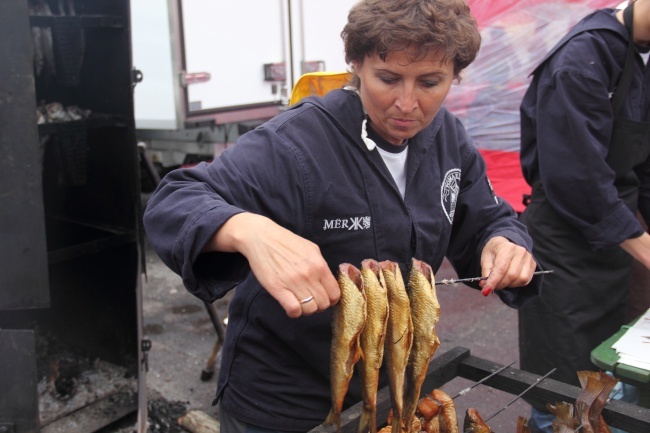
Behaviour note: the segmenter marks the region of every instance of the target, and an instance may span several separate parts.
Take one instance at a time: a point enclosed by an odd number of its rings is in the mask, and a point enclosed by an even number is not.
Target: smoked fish
[[[382,365],[384,354],[384,343],[386,335],[387,320],[389,315],[389,307],[385,280],[378,262],[372,259],[363,260],[361,270],[364,291],[366,296],[366,309],[367,315],[365,324],[360,340],[363,357],[359,363],[359,368],[363,406],[357,433],[377,433],[376,413],[377,409],[376,402],[379,379],[379,372]]]
[[[410,431],[415,432],[420,432],[424,429],[423,428],[421,420],[417,417],[413,417],[413,419]],[[378,433],[391,433],[392,429],[392,419],[389,412],[388,424],[382,428],[380,429]]]
[[[401,272],[399,267],[396,263],[389,261],[384,261],[379,264],[386,283],[388,297],[389,311],[386,333],[384,356],[390,391],[392,412],[391,433],[400,433],[403,429],[403,410],[405,373],[413,340],[413,326],[410,303]]]
[[[330,356],[330,383],[332,398],[332,406],[324,424],[329,425],[336,425],[337,432],[340,432],[341,413],[344,401],[354,369],[354,365],[358,362],[362,355],[360,339],[366,320],[366,297],[364,291],[362,275],[359,269],[351,264],[345,263],[340,265],[337,279],[341,292],[339,302],[333,307],[332,318],[332,338]]]
[[[607,374],[602,372],[588,371],[578,371],[578,377],[582,388],[582,392],[578,397],[575,404],[578,418],[580,421],[584,432],[591,433],[592,431],[596,433],[609,433],[610,430],[603,418],[601,413],[605,406],[611,392],[618,382],[618,380]]]
[[[566,402],[559,402],[554,405],[548,404],[546,406],[547,410],[555,416],[552,425],[554,433],[574,433],[579,424],[576,423],[576,419],[574,416],[574,405]],[[517,433],[530,433],[530,429],[521,431],[518,423]]]
[[[404,401],[403,418],[405,426],[410,426],[416,411],[422,385],[425,378],[429,363],[440,343],[435,330],[435,326],[439,319],[440,311],[440,305],[437,299],[433,271],[429,265],[420,260],[413,258],[411,262],[411,267],[407,287],[407,292],[409,297],[414,331],[413,342],[406,371],[406,385]]]
[[[530,428],[528,426],[528,421],[525,417],[519,416],[518,419],[517,424],[516,433],[532,433]]]
[[[492,433],[491,428],[485,423],[480,415],[476,409],[472,408],[468,408],[465,415],[463,429],[463,433]]]
[[[438,416],[439,429],[440,433],[458,433],[458,425],[455,405],[453,399],[443,391],[439,389],[435,389],[428,395],[441,406]]]

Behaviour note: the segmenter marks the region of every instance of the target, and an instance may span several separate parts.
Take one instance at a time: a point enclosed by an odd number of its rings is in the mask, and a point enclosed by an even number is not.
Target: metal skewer
[[[611,400],[615,398],[615,396],[619,394],[622,390],[624,388],[620,387],[615,391],[615,392],[608,397],[605,404],[608,404]]]
[[[556,369],[557,368],[553,368],[553,369],[540,378],[534,383],[527,388],[516,397],[513,400],[486,419],[483,421],[487,422],[495,416],[500,413],[511,405],[520,398],[527,392],[531,389],[536,386],[540,383],[546,378],[553,373]]]
[[[505,369],[513,365],[516,361],[514,361],[508,365],[504,366],[500,368],[495,371],[469,387],[465,388],[458,392],[458,394],[453,397],[452,400],[462,395],[464,395],[470,391],[470,390],[496,375]]]
[[[473,278],[453,279],[445,279],[435,282],[435,285],[451,285],[459,283],[475,282],[480,281],[487,280],[488,277],[471,277]],[[537,275],[553,273],[555,270],[547,270],[545,271],[537,271],[532,274]]]

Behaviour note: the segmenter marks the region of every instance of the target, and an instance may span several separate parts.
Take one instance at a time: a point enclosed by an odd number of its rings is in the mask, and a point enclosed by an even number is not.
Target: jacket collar
[[[369,152],[361,137],[361,127],[364,117],[364,112],[358,95],[352,90],[339,89],[328,92],[324,97],[308,97],[302,100],[297,106],[305,104],[310,104],[315,106],[322,111],[335,122],[342,131],[358,146],[365,152]],[[447,113],[446,108],[442,107],[439,112],[428,126],[409,140],[409,147],[416,150],[420,153],[431,147]]]

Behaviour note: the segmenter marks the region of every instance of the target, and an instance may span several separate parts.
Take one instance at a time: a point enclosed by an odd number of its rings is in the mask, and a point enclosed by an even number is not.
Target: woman
[[[333,91],[322,98],[308,98],[245,136],[215,162],[168,173],[149,203],[144,217],[148,236],[164,262],[181,275],[188,290],[209,303],[238,285],[230,308],[216,401],[220,402],[221,428],[225,431],[249,431],[260,427],[280,431],[307,431],[323,422],[330,408],[329,357],[331,334],[331,309],[340,295],[334,272],[345,261],[359,266],[365,258],[396,261],[407,276],[407,265],[414,256],[438,269],[446,255],[460,276],[490,275],[481,285],[486,294],[493,290],[510,306],[520,306],[535,295],[538,281],[530,285],[535,267],[528,236],[511,208],[494,194],[485,173],[485,164],[461,124],[441,106],[453,81],[475,57],[481,39],[467,5],[461,0],[363,0],[353,7],[342,35],[353,78],[351,87]],[[352,378],[345,407],[361,400],[358,378]]]

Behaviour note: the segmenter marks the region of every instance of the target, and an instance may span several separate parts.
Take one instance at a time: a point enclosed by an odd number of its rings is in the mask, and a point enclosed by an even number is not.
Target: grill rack
[[[422,397],[433,389],[439,388],[456,377],[460,377],[476,382],[504,366],[472,355],[469,349],[462,347],[456,347],[436,357],[430,362],[427,374],[422,387]],[[602,415],[609,426],[618,428],[630,433],[650,433],[650,409],[617,400],[611,400],[603,410]],[[542,405],[561,401],[574,402],[582,392],[581,388],[548,378],[539,383],[526,393],[526,400]],[[538,382],[539,376],[528,372],[508,367],[482,384],[514,395],[518,395],[532,385]],[[341,413],[341,433],[357,433],[358,426],[363,403],[359,402]],[[390,408],[390,393],[387,386],[379,390],[377,396],[377,412],[378,426],[386,425]],[[336,433],[336,427],[319,425],[309,433]]]

